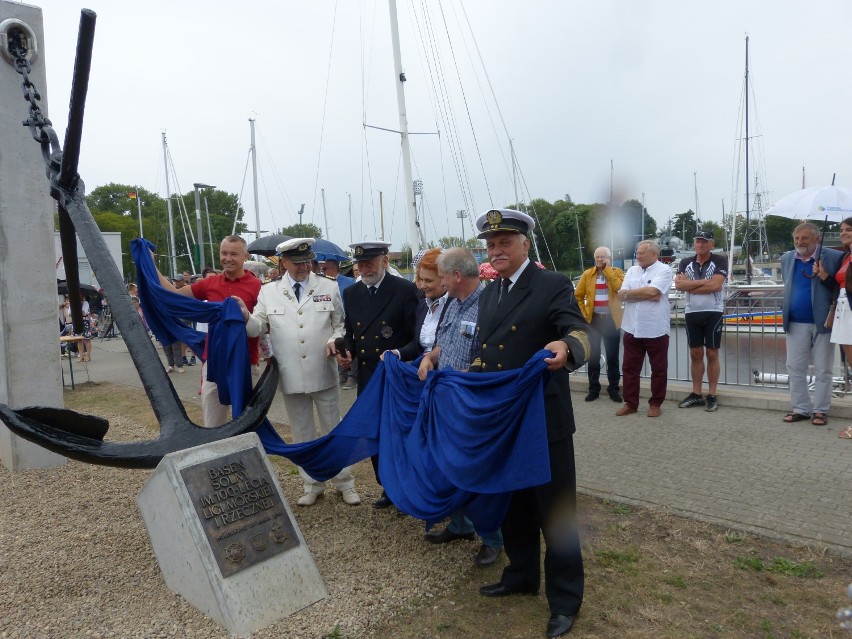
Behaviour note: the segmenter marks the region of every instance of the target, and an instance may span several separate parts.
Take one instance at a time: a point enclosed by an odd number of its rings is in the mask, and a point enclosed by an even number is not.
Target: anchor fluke
[[[138,442],[115,442],[103,440],[109,426],[108,421],[96,416],[81,414],[71,410],[46,407],[30,407],[14,410],[4,404],[0,404],[0,419],[15,434],[47,449],[72,459],[87,463],[128,468],[155,468],[166,454],[209,443],[255,430],[263,421],[274,398],[278,382],[278,363],[271,358],[243,413],[227,424],[213,428],[200,427],[186,418],[169,434],[162,434],[158,439]]]

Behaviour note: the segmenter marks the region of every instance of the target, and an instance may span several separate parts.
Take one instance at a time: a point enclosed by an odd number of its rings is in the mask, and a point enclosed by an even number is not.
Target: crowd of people
[[[493,565],[504,551],[509,561],[499,582],[481,587],[482,596],[492,597],[539,592],[540,583],[540,537],[543,532],[546,549],[545,589],[552,614],[545,631],[552,638],[569,632],[583,600],[583,566],[575,518],[576,490],[573,445],[574,422],[567,374],[587,362],[589,347],[589,326],[578,307],[568,277],[539,269],[528,257],[533,220],[522,212],[494,209],[476,220],[481,239],[486,240],[489,260],[502,279],[498,285],[482,286],[476,259],[467,249],[430,250],[417,257],[415,284],[395,274],[388,262],[388,242],[376,241],[351,244],[357,279],[344,280],[339,273],[339,264],[327,262],[318,274],[312,238],[295,238],[278,245],[280,276],[263,284],[241,268],[247,258],[245,243],[238,237],[224,238],[221,255],[223,274],[188,286],[184,295],[211,300],[235,297],[243,310],[248,341],[267,334],[281,374],[279,386],[290,421],[294,442],[308,441],[332,430],[340,420],[340,391],[353,373],[358,393],[362,393],[389,352],[405,361],[420,359],[418,374],[424,380],[430,370],[448,368],[474,373],[518,369],[543,348],[551,353],[544,360],[552,374],[544,392],[548,459],[540,460],[551,468],[549,483],[513,493],[502,527],[482,533],[482,544],[473,561],[479,566]],[[437,544],[475,537],[474,527],[463,511],[454,512],[446,529],[427,531],[426,541]],[[355,506],[361,503],[350,468],[343,468],[330,484],[345,503]],[[328,488],[300,469],[304,489],[298,505],[313,507]],[[227,418],[227,407],[205,407],[205,426],[212,426]],[[380,509],[393,506],[385,491],[372,505]],[[382,483],[378,458],[372,460],[377,483]],[[204,396],[203,405],[218,404],[215,393]],[[250,343],[249,351],[253,358],[258,348]],[[172,284],[160,275],[164,288]]]
[[[703,407],[708,413],[718,410],[717,390],[720,374],[720,351],[725,303],[724,290],[728,274],[727,258],[712,252],[716,242],[712,231],[698,229],[693,240],[694,255],[681,260],[674,275],[671,268],[660,261],[660,245],[651,239],[637,243],[635,264],[624,273],[610,264],[611,251],[605,246],[595,250],[595,266],[583,273],[574,293],[593,331],[588,371],[589,389],[586,401],[598,400],[601,389],[601,340],[604,345],[609,395],[613,401],[622,402],[618,379],[623,378],[623,404],[615,414],[619,417],[639,412],[639,376],[647,356],[651,377],[647,416],[658,417],[667,391],[668,355],[671,320],[668,297],[671,286],[685,293],[685,326],[689,350],[692,392],[678,404],[679,408]],[[784,283],[782,310],[791,410],[782,418],[787,424],[808,420],[815,426],[827,425],[832,393],[836,345],[841,345],[848,362],[852,352],[852,316],[848,299],[852,292],[852,277],[849,267],[852,244],[852,217],[840,224],[843,251],[821,246],[819,227],[807,222],[797,225],[792,234],[794,248],[781,256],[781,267]],[[852,439],[852,426],[847,426],[838,433],[842,439]],[[619,369],[619,348],[623,345],[623,358]],[[814,392],[809,392],[811,366]],[[706,374],[707,394],[701,393]]]
[[[567,276],[538,268],[528,257],[534,220],[520,211],[496,208],[478,217],[476,225],[498,279],[487,287],[480,280],[479,264],[471,252],[461,248],[424,250],[415,259],[415,283],[394,275],[388,262],[389,242],[373,241],[352,244],[354,278],[342,275],[337,260],[317,261],[312,238],[294,238],[277,246],[278,266],[266,276],[247,267],[246,242],[238,236],[225,237],[220,246],[221,272],[211,270],[198,277],[185,272],[171,280],[158,272],[162,287],[202,301],[237,300],[243,313],[253,382],[258,381],[260,356],[276,356],[280,371],[279,388],[289,417],[294,443],[310,441],[331,431],[341,421],[340,390],[354,382],[360,395],[390,352],[402,361],[417,362],[417,375],[424,381],[432,370],[447,369],[476,373],[518,369],[543,348],[550,376],[544,391],[548,465],[551,479],[547,484],[514,491],[501,527],[481,532],[481,545],[473,560],[479,566],[493,565],[504,551],[509,561],[499,581],[479,588],[485,597],[538,593],[541,579],[541,536],[545,543],[544,584],[551,615],[546,631],[548,638],[569,633],[583,601],[584,571],[575,517],[576,503],[573,438],[575,428],[568,373],[588,362],[588,402],[600,399],[600,375],[605,369],[609,399],[621,405],[615,414],[622,417],[639,412],[640,372],[647,357],[652,372],[647,417],[659,417],[666,397],[670,320],[669,292],[672,286],[686,295],[685,317],[693,390],[678,406],[716,411],[727,261],[714,253],[714,233],[699,229],[694,238],[695,255],[679,262],[676,274],[660,260],[660,245],[652,239],[637,243],[635,263],[626,272],[612,265],[610,248],[597,247],[594,266],[583,273],[575,290]],[[817,426],[828,422],[835,343],[852,356],[851,270],[852,221],[841,224],[841,237],[847,253],[820,246],[818,228],[805,222],[793,232],[794,249],[780,258],[785,281],[783,312],[792,409],[783,418],[788,424],[808,419]],[[216,386],[201,365],[203,426],[214,427],[230,420],[230,407],[220,404]],[[476,531],[463,510],[457,510],[443,529],[428,530],[424,540],[436,544],[475,539]],[[343,503],[361,505],[351,468],[344,468],[329,482]],[[304,490],[297,505],[310,508],[325,494],[327,486],[299,468]],[[168,367],[180,371],[194,362],[176,347],[166,347]],[[812,362],[816,373],[815,394],[809,394],[805,377]],[[380,509],[394,505],[385,491],[372,505]],[[372,459],[376,482],[382,484],[377,455]],[[852,425],[840,432],[840,437],[852,440]]]

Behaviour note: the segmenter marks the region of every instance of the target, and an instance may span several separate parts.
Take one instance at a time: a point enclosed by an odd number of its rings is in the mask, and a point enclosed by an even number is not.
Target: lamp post
[[[456,216],[460,219],[461,223],[462,235],[461,237],[462,241],[462,246],[466,246],[465,245],[464,220],[467,218],[468,214],[467,210],[457,210]]]
[[[200,206],[200,189],[210,188],[211,189],[216,187],[214,186],[202,183],[194,183],[195,210],[196,214],[197,230],[197,237],[199,273],[204,267],[203,229]]]

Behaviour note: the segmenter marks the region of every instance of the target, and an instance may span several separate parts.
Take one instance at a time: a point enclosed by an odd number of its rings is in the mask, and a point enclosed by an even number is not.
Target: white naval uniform
[[[338,285],[335,281],[310,273],[302,285],[300,298],[297,302],[288,274],[262,287],[255,308],[247,323],[247,332],[250,337],[258,336],[268,329],[273,353],[278,363],[280,372],[279,385],[291,425],[294,443],[310,441],[331,431],[340,422],[338,376],[336,359],[326,355],[326,346],[344,335],[344,313]],[[332,479],[333,486],[340,491],[354,487],[354,479],[348,466]],[[322,493],[325,485],[313,479],[300,468],[305,492]],[[320,421],[318,433],[314,419],[314,404]]]

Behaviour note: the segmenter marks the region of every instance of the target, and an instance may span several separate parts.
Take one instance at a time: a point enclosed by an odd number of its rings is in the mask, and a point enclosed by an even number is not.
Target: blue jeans
[[[470,534],[474,532],[474,527],[472,523],[464,514],[463,510],[457,510],[450,515],[450,522],[447,528],[451,533],[462,535]],[[502,530],[499,528],[495,531],[481,535],[483,545],[499,549],[503,546]]]

